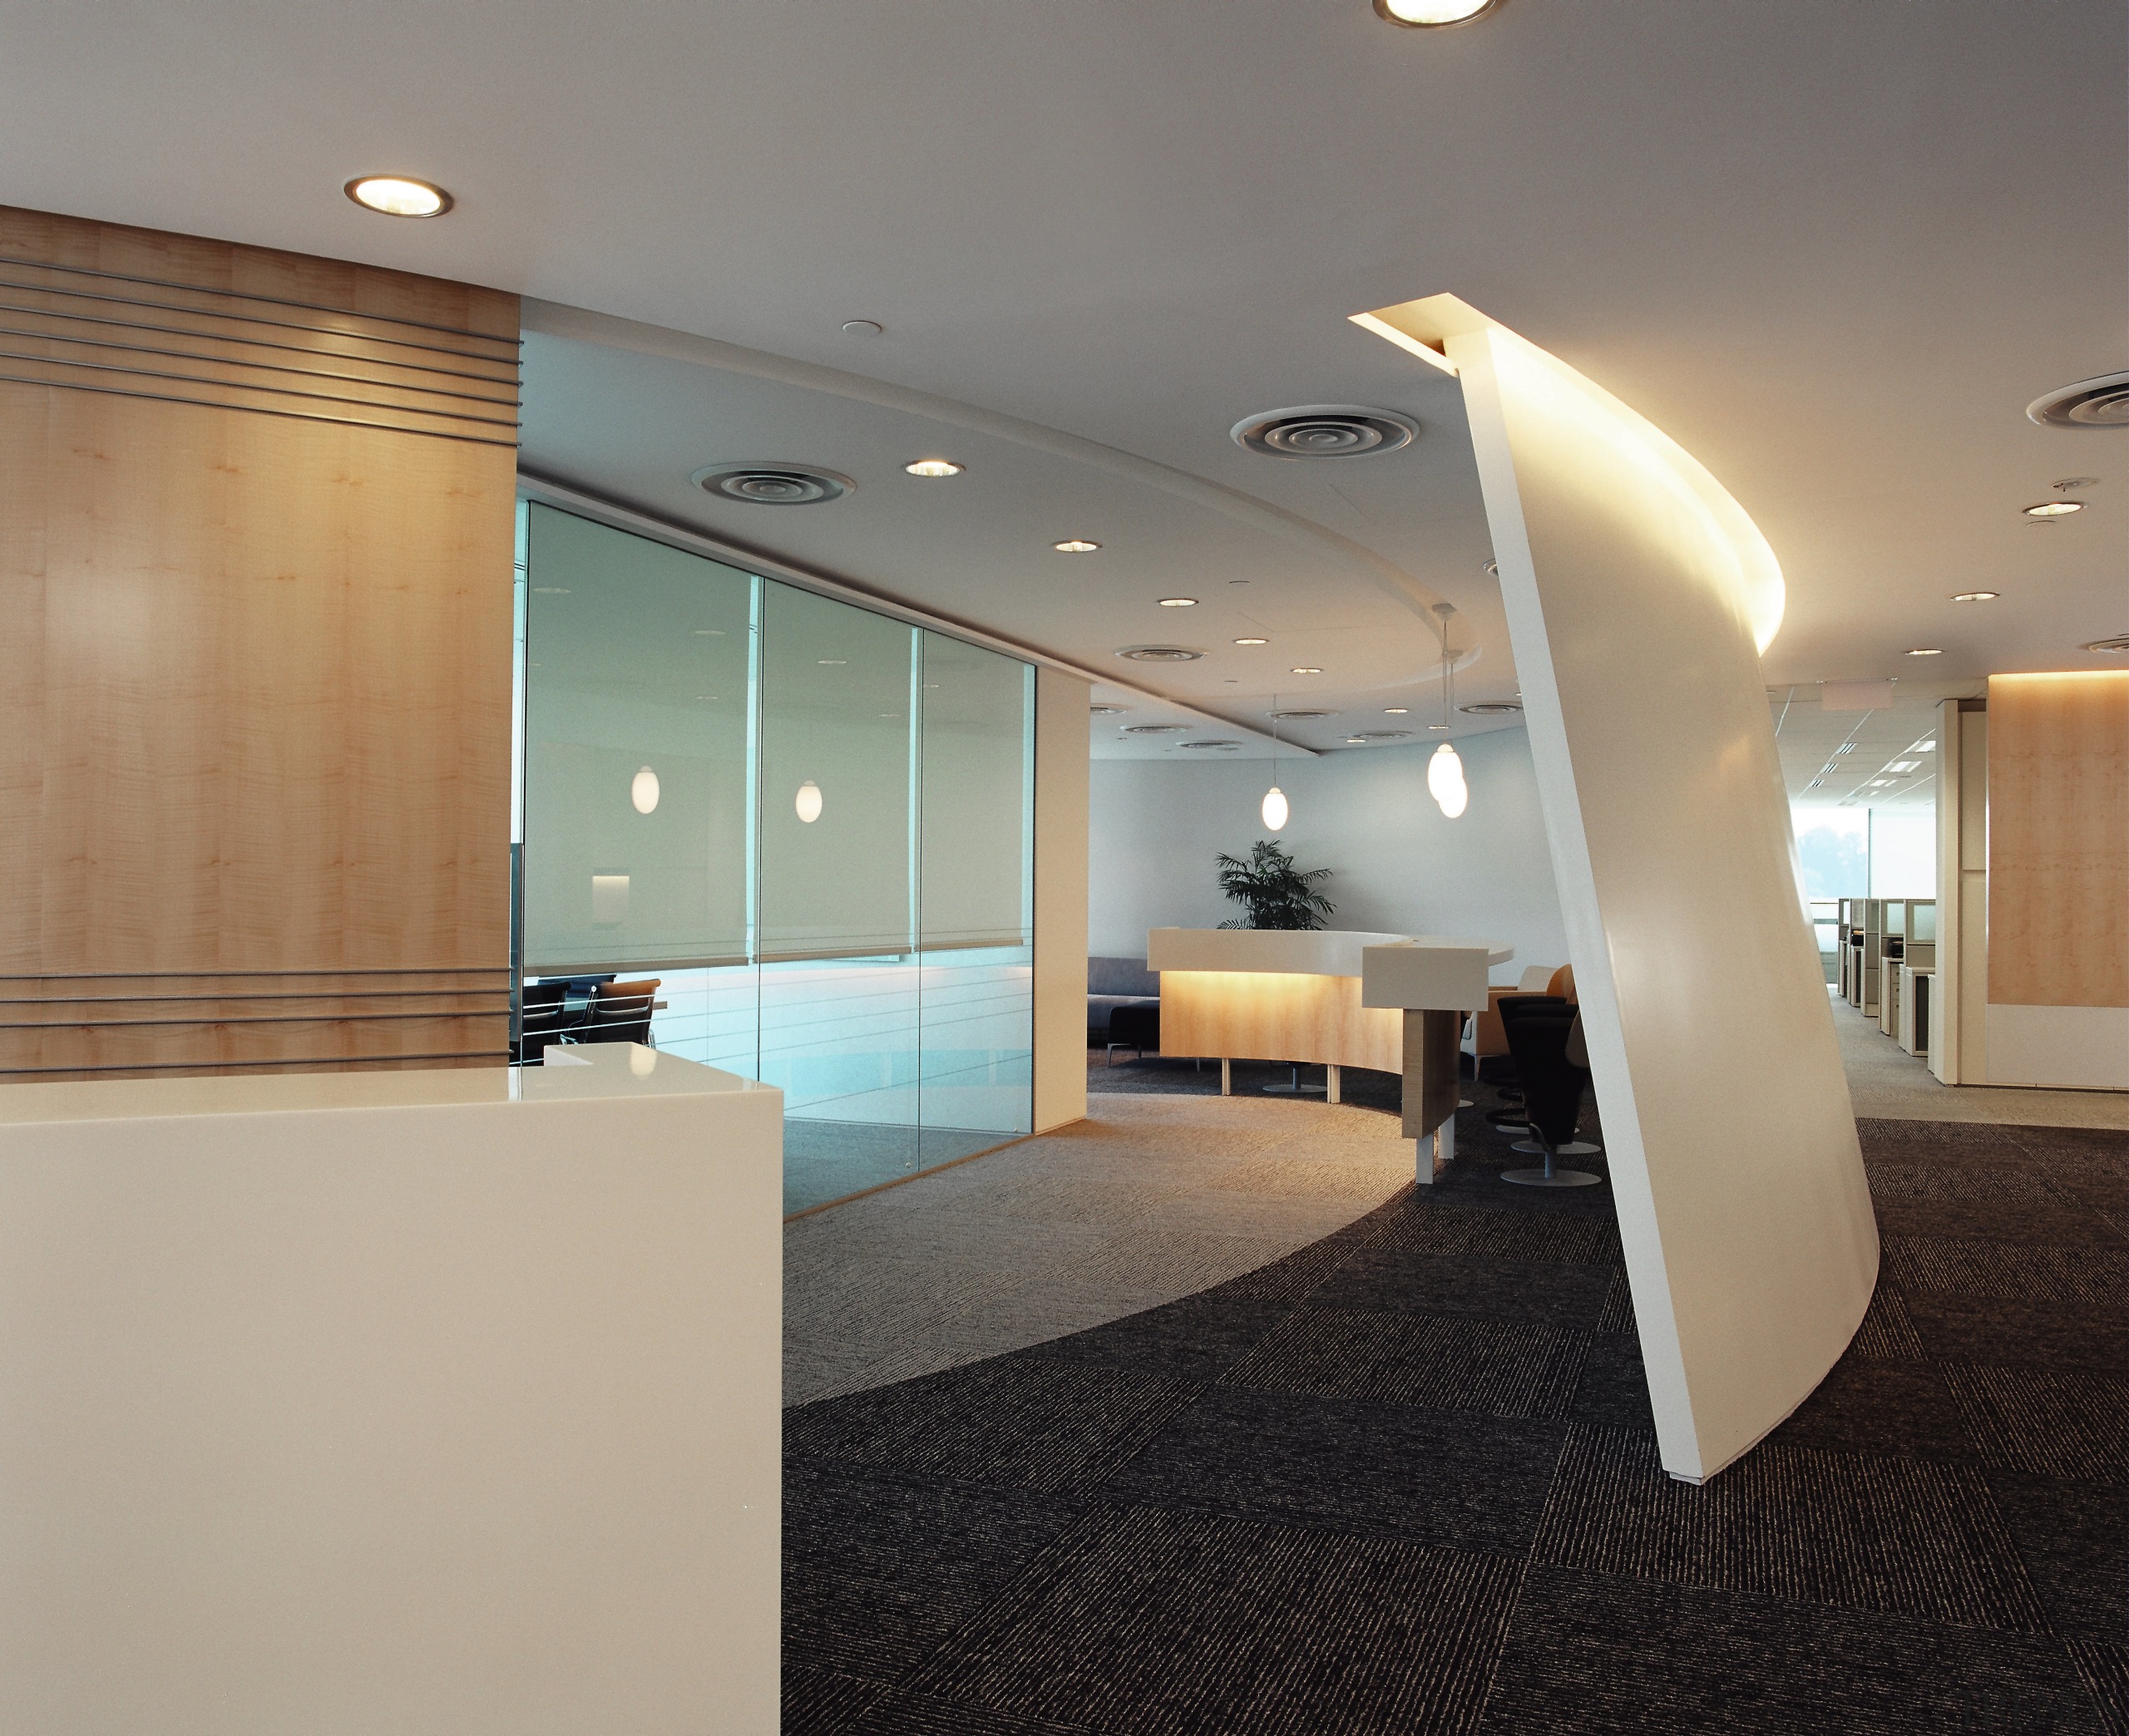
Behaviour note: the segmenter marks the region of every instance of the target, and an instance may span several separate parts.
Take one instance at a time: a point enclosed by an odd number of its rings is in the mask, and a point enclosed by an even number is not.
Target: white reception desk
[[[0,1730],[57,1736],[398,1733],[774,1732],[778,1719],[782,1093],[651,1050],[617,1044],[575,1050],[590,1065],[0,1087]]]

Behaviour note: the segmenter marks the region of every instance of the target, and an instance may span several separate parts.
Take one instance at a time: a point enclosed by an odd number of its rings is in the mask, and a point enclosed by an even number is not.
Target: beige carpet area
[[[1929,1073],[1926,1061],[1907,1054],[1880,1030],[1875,1015],[1867,1017],[1836,996],[1830,1001],[1855,1115],[1861,1118],[1945,1121],[2067,1127],[2129,1128],[2129,1093],[1943,1085]]]
[[[1179,1299],[1258,1268],[1321,1239],[1381,1206],[1413,1177],[1415,1150],[1390,1116],[1359,1107],[1239,1097],[1115,1094],[1094,1097],[1089,1121],[793,1222],[785,1230],[784,1404],[798,1405],[972,1363]]]

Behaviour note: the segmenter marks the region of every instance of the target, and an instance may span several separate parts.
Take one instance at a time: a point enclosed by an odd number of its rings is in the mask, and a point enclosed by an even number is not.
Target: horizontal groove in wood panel
[[[0,256],[0,270],[69,272],[138,286],[170,289],[181,294],[252,302],[325,313],[337,320],[397,326],[448,336],[464,337],[511,353],[511,356],[353,329],[345,324],[326,324],[195,306],[160,298],[110,294],[50,283],[13,281],[0,275],[0,288],[118,306],[137,307],[216,319],[358,338],[367,342],[485,361],[511,360],[522,339],[320,304],[288,301],[200,286],[127,278],[38,261]]]
[[[205,367],[279,373],[307,379],[340,381],[377,390],[454,398],[468,402],[516,408],[519,403],[516,392],[499,396],[404,382],[376,379],[366,375],[299,366],[292,363],[255,362],[242,358],[206,355],[180,348],[125,343],[113,338],[67,336],[63,334],[25,330],[0,323],[0,338],[69,348],[148,355],[195,362]],[[69,363],[67,358],[0,350],[0,354],[58,364],[93,366],[89,362]],[[383,364],[408,368],[412,364]]]
[[[0,382],[176,404],[209,409],[218,409],[348,427],[366,429],[515,449],[518,441],[432,428],[408,427],[378,421],[256,406],[235,405],[210,400],[67,381],[42,379],[0,372]]]
[[[263,1024],[373,1022],[423,1019],[427,1020],[507,1018],[507,1009],[434,1009],[351,1013],[328,1011],[293,1013],[221,1015],[211,1013],[141,1018],[127,1018],[36,1021],[0,1020],[0,1030],[89,1031],[168,1026],[233,1026]]]
[[[244,969],[167,969],[134,971],[67,971],[0,973],[0,982],[39,981],[191,980],[208,979],[312,977],[437,976],[462,974],[508,974],[512,968],[506,964],[481,966],[418,965],[402,967],[329,967]]]
[[[159,1063],[137,1062],[30,1067],[0,1067],[0,1076],[57,1073],[142,1073],[168,1071],[201,1072],[222,1069],[277,1067],[306,1068],[405,1063],[408,1062],[476,1059],[507,1060],[508,1048],[462,1051],[280,1058],[239,1060],[207,1059]]]
[[[0,313],[165,336],[188,338],[200,342],[359,362],[368,365],[510,387],[515,392],[518,385],[517,362],[496,358],[491,365],[508,370],[504,372],[487,372],[444,367],[426,361],[404,360],[254,336],[243,336],[58,309],[29,308],[0,299]],[[318,334],[361,342],[358,334],[328,333]]]
[[[99,362],[0,349],[0,360],[57,369],[74,369],[206,387],[386,411],[399,415],[419,416],[478,426],[516,428],[518,418],[487,417],[452,408],[432,408],[291,387],[269,386],[122,363]],[[238,402],[223,402],[219,407],[247,409],[255,407]],[[411,391],[420,389],[403,387],[391,389]],[[66,384],[63,380],[47,383]]]
[[[341,1000],[378,999],[452,998],[508,995],[511,990],[506,986],[494,989],[461,988],[343,990],[326,989],[311,989],[221,991],[213,990],[179,994],[121,994],[92,995],[0,997],[0,1008],[106,1004],[118,1005],[210,1001],[279,1001],[322,999]]]

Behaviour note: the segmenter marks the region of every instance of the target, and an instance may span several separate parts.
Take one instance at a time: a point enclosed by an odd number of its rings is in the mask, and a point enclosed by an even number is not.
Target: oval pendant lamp
[[[796,816],[803,823],[811,825],[820,817],[823,806],[822,793],[813,780],[808,779],[803,782],[797,791],[794,801]]]
[[[1278,743],[1277,695],[1273,696],[1274,745],[1273,759],[1273,782],[1260,803],[1260,815],[1264,827],[1275,833],[1282,830],[1290,817],[1289,802],[1277,782],[1277,753]]]
[[[645,765],[636,772],[631,781],[630,801],[636,811],[646,816],[656,810],[660,796],[660,782],[653,768]]]
[[[1428,787],[1445,817],[1452,820],[1462,816],[1469,804],[1469,792],[1460,757],[1449,741],[1443,741],[1430,760],[1427,773]],[[1442,730],[1450,730],[1453,714],[1453,658],[1449,648],[1446,620],[1445,616],[1443,639],[1443,681],[1444,706]]]

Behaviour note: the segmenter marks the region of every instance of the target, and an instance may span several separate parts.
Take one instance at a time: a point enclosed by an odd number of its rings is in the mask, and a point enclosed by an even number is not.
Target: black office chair
[[[1499,996],[1493,1010],[1501,1020],[1504,1035],[1509,1021],[1519,1014],[1537,1012],[1575,1011],[1574,1004],[1566,997],[1534,993]],[[1499,1092],[1510,1107],[1486,1112],[1489,1124],[1512,1132],[1526,1131],[1529,1114],[1519,1078],[1512,1088],[1503,1084]],[[1512,1043],[1509,1058],[1513,1078],[1514,1059]]]
[[[561,979],[524,984],[521,991],[521,1036],[511,1058],[516,1064],[537,1064],[542,1062],[546,1047],[561,1039],[582,1014],[565,1010],[564,1003],[569,984]]]
[[[1558,1167],[1558,1151],[1573,1141],[1583,1097],[1590,1080],[1588,1071],[1568,1059],[1569,1040],[1576,1023],[1576,1014],[1539,1010],[1504,1018],[1506,1033],[1525,1093],[1528,1125],[1545,1158],[1543,1168],[1504,1171],[1503,1180],[1523,1185],[1549,1186],[1597,1186],[1603,1178],[1588,1172]]]
[[[628,981],[605,980],[595,987],[590,1024],[581,1040],[590,1043],[621,1043],[650,1044],[651,1015],[660,979]]]
[[[1109,1013],[1104,1064],[1110,1063],[1116,1048],[1132,1046],[1142,1059],[1148,1048],[1158,1053],[1160,1044],[1160,1001],[1157,999],[1147,999],[1114,1007]]]

